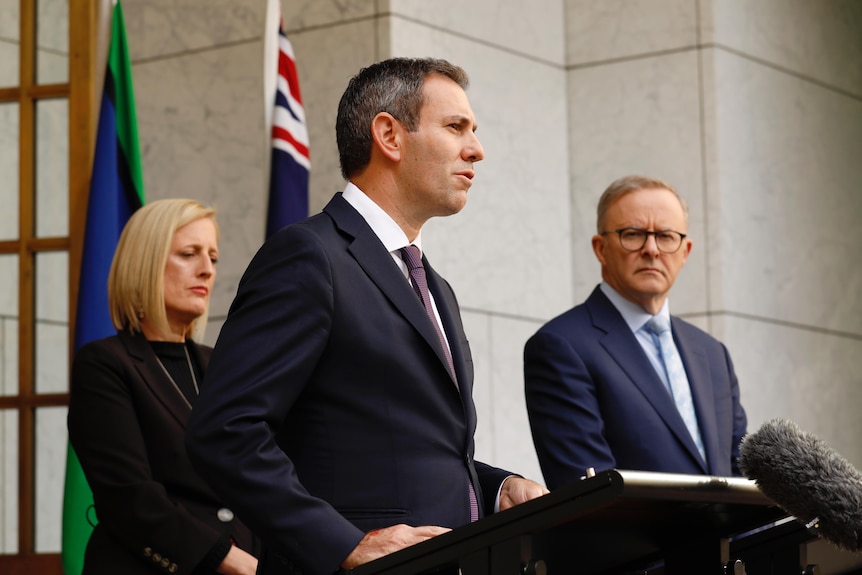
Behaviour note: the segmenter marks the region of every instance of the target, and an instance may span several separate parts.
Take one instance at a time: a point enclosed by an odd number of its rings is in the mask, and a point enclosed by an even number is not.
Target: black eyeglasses
[[[663,253],[670,254],[675,253],[679,249],[686,234],[670,230],[652,231],[636,228],[624,228],[600,233],[604,236],[611,233],[618,233],[622,247],[629,251],[638,251],[643,249],[650,234],[655,237],[657,248]]]

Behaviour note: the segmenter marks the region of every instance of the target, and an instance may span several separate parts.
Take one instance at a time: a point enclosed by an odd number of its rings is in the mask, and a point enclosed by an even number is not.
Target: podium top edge
[[[682,498],[692,500],[710,500],[717,496],[720,501],[766,505],[774,504],[760,490],[754,481],[741,477],[712,476],[708,475],[695,475],[615,469],[608,472],[612,477],[618,477],[624,488],[624,495],[632,495],[640,497],[652,496],[666,498]]]

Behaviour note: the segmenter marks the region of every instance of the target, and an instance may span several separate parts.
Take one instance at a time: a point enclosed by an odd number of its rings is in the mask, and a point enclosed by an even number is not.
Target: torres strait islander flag
[[[271,140],[272,144],[269,195],[267,217],[266,238],[284,226],[307,218],[309,209],[309,141],[293,49],[283,30],[279,9],[278,26],[277,76],[275,80],[275,95],[272,116]]]

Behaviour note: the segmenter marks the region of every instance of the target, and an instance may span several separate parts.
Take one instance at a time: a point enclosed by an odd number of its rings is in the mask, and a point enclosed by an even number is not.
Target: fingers
[[[546,494],[550,492],[545,487],[533,481],[527,479],[516,477],[509,477],[503,484],[500,496],[500,511],[504,510],[519,504]]]
[[[223,560],[216,572],[227,575],[253,575],[257,572],[258,561],[255,557],[236,546],[231,546],[228,553]]]
[[[419,526],[421,527],[410,528],[414,530],[414,534],[423,538],[422,540],[428,539],[447,532],[452,530],[451,529],[438,526]]]
[[[396,551],[421,542],[449,531],[451,529],[437,526],[427,526],[413,527],[402,524],[368,532],[341,565],[345,569],[350,569]]]

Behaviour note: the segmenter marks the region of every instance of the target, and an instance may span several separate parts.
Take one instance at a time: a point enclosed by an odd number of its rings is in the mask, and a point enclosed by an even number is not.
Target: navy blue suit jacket
[[[473,366],[456,299],[450,286],[425,261],[426,273],[449,341],[460,390],[456,387],[435,331],[410,284],[365,220],[338,193],[320,214],[281,230],[265,243],[247,269],[218,340],[203,388],[188,425],[187,444],[192,460],[265,543],[261,572],[297,572],[330,575],[368,531],[396,524],[458,526],[469,522],[468,483],[472,477],[483,509],[491,511],[498,488],[510,473],[473,461],[476,415],[472,398]]]
[[[524,350],[525,393],[533,439],[546,483],[551,490],[575,482],[590,466],[599,471],[612,468],[693,474],[739,475],[737,464],[739,443],[746,430],[746,415],[740,403],[737,380],[729,354],[724,345],[698,328],[676,317],[671,318],[673,335],[687,373],[707,458],[706,463],[702,460],[669,393],[622,316],[597,286],[586,302],[551,320],[529,339]]]

